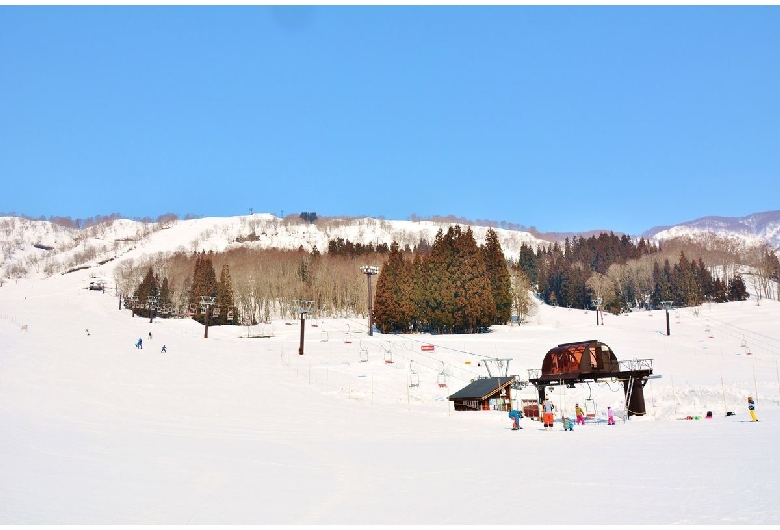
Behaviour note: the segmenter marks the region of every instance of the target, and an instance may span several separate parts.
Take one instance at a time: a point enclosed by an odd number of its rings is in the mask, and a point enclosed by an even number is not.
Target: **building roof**
[[[463,399],[474,399],[483,400],[494,394],[504,388],[512,384],[514,377],[490,377],[488,378],[482,378],[472,381],[469,385],[449,396],[448,400]]]

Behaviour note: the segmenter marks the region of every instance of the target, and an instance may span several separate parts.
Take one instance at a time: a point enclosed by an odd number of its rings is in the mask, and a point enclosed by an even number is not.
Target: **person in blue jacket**
[[[512,426],[512,430],[518,430],[522,428],[519,424],[519,420],[521,417],[521,413],[517,410],[511,410],[508,414],[509,418],[513,420]]]

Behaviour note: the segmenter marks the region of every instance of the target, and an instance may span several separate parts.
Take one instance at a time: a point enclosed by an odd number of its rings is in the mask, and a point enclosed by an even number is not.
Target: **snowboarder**
[[[512,419],[512,430],[518,430],[522,428],[519,424],[519,420],[521,416],[521,413],[517,410],[511,410],[508,414],[509,418]]]
[[[151,340],[152,338],[152,334],[150,331],[148,334],[148,339]]]
[[[585,425],[584,415],[584,411],[583,410],[578,404],[575,405],[576,420],[576,424],[581,425]]]
[[[166,353],[167,351],[166,345],[163,345],[161,349],[161,353]]]
[[[543,403],[543,412],[544,410],[543,418],[543,422],[545,430],[552,430],[554,421],[554,417],[553,412],[555,407],[551,400],[545,399]]]
[[[135,345],[137,349],[142,349],[142,339],[140,336],[139,338]]]
[[[751,421],[758,421],[755,411],[755,403],[751,395],[747,399],[748,403],[748,407],[751,418]]]
[[[607,410],[608,420],[608,425],[615,425],[614,414],[613,410],[609,406]]]

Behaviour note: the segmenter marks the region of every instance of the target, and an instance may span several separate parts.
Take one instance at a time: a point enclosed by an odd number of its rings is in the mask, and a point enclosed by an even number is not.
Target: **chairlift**
[[[442,370],[441,371],[437,376],[437,383],[439,388],[445,388],[447,387],[446,376],[446,372],[443,361],[441,361],[442,366]]]
[[[359,362],[368,362],[368,351],[365,347],[360,349],[359,358]]]
[[[328,332],[323,330],[321,333],[321,342],[328,342],[329,339]]]
[[[409,385],[411,387],[418,387],[419,385],[419,374],[415,372],[412,366],[411,361],[410,364]]]
[[[393,364],[392,351],[386,351],[384,354],[384,360],[385,364]]]
[[[232,310],[228,310],[226,316],[227,321],[232,322],[234,318],[234,313]]]
[[[589,397],[585,399],[584,403],[585,407],[585,417],[588,419],[596,419],[596,404],[592,397],[592,390],[588,382],[589,393]]]
[[[213,308],[212,315],[214,318],[219,317],[221,313],[221,311],[220,307],[216,306]]]

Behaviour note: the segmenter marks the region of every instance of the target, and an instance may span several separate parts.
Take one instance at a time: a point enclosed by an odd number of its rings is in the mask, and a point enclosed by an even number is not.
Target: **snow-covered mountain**
[[[329,241],[341,239],[364,245],[392,244],[395,240],[402,247],[416,248],[422,241],[432,244],[439,229],[445,230],[455,223],[432,221],[392,221],[369,218],[341,219],[332,218],[320,219],[313,223],[296,218],[283,219],[270,214],[253,214],[248,216],[217,217],[149,223],[122,219],[110,220],[82,229],[68,228],[50,222],[16,217],[0,217],[0,277],[22,277],[32,274],[49,275],[118,259],[138,258],[144,255],[182,251],[221,251],[240,246],[267,248],[318,250],[326,253]],[[507,258],[516,258],[523,243],[535,248],[548,242],[527,232],[494,228]],[[489,227],[471,226],[478,244],[484,243]]]
[[[242,216],[144,222],[125,219],[109,219],[82,229],[66,227],[47,221],[15,217],[0,217],[0,278],[17,278],[32,275],[46,276],[116,260],[180,251],[221,251],[240,246],[263,248],[298,249],[327,251],[329,241],[341,239],[357,244],[390,245],[394,240],[402,247],[416,248],[421,242],[433,243],[438,229],[446,230],[457,222],[422,220],[409,221],[368,218],[321,218],[312,224],[300,218],[280,218],[271,214],[254,214]],[[765,242],[776,248],[780,247],[780,211],[771,211],[739,218],[707,217],[669,227],[656,227],[641,234],[647,239],[658,241],[679,236],[712,233],[738,238],[750,245]],[[494,228],[507,258],[516,259],[523,243],[533,248],[563,239],[563,235]],[[488,226],[471,226],[478,244],[484,243]],[[588,237],[591,232],[565,235]]]
[[[652,228],[642,234],[645,238],[658,241],[681,236],[694,236],[709,233],[741,239],[750,244],[766,243],[775,248],[780,248],[780,210],[766,212],[756,213],[742,217],[709,216],[686,222],[673,226],[660,226]]]

